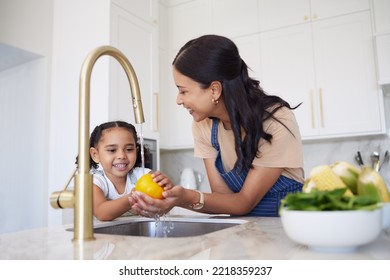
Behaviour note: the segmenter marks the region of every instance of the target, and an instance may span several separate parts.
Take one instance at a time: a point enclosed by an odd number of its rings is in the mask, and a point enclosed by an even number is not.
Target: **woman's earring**
[[[216,105],[220,102],[219,101],[213,98],[212,97],[212,102],[215,106]]]

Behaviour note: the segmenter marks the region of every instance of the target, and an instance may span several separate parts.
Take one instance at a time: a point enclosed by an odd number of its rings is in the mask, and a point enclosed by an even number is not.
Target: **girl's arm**
[[[129,200],[129,196],[124,196],[118,199],[114,200],[107,200],[102,190],[98,186],[94,184],[93,187],[93,213],[96,218],[102,221],[110,221],[120,216],[127,211],[131,209],[132,205],[131,205]]]

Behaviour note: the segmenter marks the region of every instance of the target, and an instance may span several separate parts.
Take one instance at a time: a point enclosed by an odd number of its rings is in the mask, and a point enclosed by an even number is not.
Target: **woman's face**
[[[215,106],[212,101],[213,96],[211,88],[207,88],[205,89],[201,88],[200,84],[188,77],[184,75],[177,71],[175,67],[173,67],[173,77],[176,85],[179,91],[176,100],[177,104],[182,106],[186,108],[196,122],[202,121],[204,118],[212,117]]]

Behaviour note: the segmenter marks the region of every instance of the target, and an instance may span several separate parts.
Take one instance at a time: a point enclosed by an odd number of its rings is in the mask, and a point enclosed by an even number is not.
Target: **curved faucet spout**
[[[74,207],[74,241],[84,241],[94,239],[93,232],[93,213],[92,190],[92,174],[90,174],[89,139],[90,109],[90,80],[93,67],[98,58],[104,55],[108,55],[115,58],[122,66],[126,73],[130,86],[132,96],[132,100],[136,123],[144,123],[144,117],[138,81],[134,70],[131,64],[124,54],[117,49],[111,46],[102,46],[92,50],[87,56],[82,66],[80,75],[79,112],[78,170],[74,176],[75,180],[75,186],[73,196],[70,191],[54,192],[50,198],[53,208],[61,208]]]
[[[82,66],[80,77],[79,121],[79,146],[78,171],[76,175],[75,194],[74,240],[86,240],[93,239],[93,221],[92,198],[92,176],[90,172],[89,141],[90,91],[90,80],[93,67],[98,58],[104,55],[108,55],[115,58],[122,66],[126,73],[130,86],[136,123],[144,123],[144,118],[143,111],[138,81],[134,69],[129,61],[122,52],[115,48],[110,46],[101,46],[91,51],[87,56]]]
[[[144,117],[139,86],[135,72],[131,64],[124,54],[117,49],[111,46],[101,46],[91,51],[87,56],[82,66],[80,76],[79,116],[79,157],[78,164],[80,167],[79,171],[89,173],[90,168],[89,163],[85,164],[84,159],[89,160],[89,145],[90,101],[90,80],[93,67],[98,58],[104,55],[108,55],[115,58],[122,66],[126,73],[130,86],[132,97],[133,108],[134,108],[135,121],[139,124],[144,122]]]

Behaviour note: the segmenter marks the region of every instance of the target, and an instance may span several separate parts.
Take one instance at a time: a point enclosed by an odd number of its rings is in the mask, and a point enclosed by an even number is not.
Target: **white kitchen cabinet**
[[[377,35],[375,39],[376,39],[377,63],[378,67],[378,83],[381,85],[390,84],[390,32],[389,34],[385,34]]]
[[[131,63],[137,75],[140,89],[145,122],[142,126],[142,133],[145,138],[158,139],[158,95],[159,91],[158,86],[158,28],[156,19],[147,21],[135,16],[123,8],[113,4],[111,7],[111,44],[121,50]],[[110,119],[119,119],[128,121],[135,124],[134,113],[132,106],[130,86],[122,66],[117,61],[112,60],[110,64],[110,107],[109,113]],[[140,133],[140,128],[138,127]]]
[[[216,34],[226,36],[230,38],[240,36],[251,34],[258,32],[259,21],[258,16],[258,0],[247,0],[243,1],[231,0],[212,0],[212,16],[213,32]]]
[[[299,123],[301,133],[308,136],[316,134],[315,127],[314,95],[315,93],[314,83],[315,79],[314,70],[314,61],[312,53],[311,30],[309,24],[305,24],[268,32],[265,32],[260,35],[261,71],[261,84],[264,90],[270,94],[279,95],[287,101],[293,106],[303,102],[299,109],[294,111]]]
[[[287,0],[259,0],[259,7],[258,5],[259,13],[259,20],[260,30],[263,31],[289,26],[299,23],[307,22],[309,20],[310,12],[310,0],[293,0],[295,1]]]
[[[220,0],[207,1],[206,0],[184,2],[168,7],[169,45],[165,54],[168,58],[168,69],[164,68],[168,75],[164,80],[168,82],[169,93],[164,93],[165,98],[171,99],[167,104],[169,118],[162,124],[163,130],[160,136],[164,146],[171,149],[192,147],[191,125],[192,119],[185,110],[175,104],[177,90],[171,77],[171,62],[180,47],[189,39],[203,34],[212,33],[225,35],[235,41],[243,58],[253,71],[252,76],[259,79],[262,87],[271,94],[281,95],[293,106],[303,102],[301,106],[295,111],[304,139],[317,139],[376,134],[383,133],[385,129],[383,103],[377,84],[373,46],[372,21],[370,17],[370,0],[265,0],[240,2],[242,11],[250,11],[247,18],[243,19],[245,28],[233,26],[235,21],[226,15],[238,8],[238,2],[228,0],[225,5],[220,5]],[[187,18],[203,18],[200,23],[188,22]],[[253,12],[257,8],[257,18]],[[258,26],[252,26],[257,20]]]
[[[263,31],[289,26],[332,17],[369,9],[369,0],[289,0],[258,0],[260,30]]]
[[[172,72],[172,62],[177,52],[175,51],[166,52],[161,51],[161,53],[166,59],[161,59],[162,63],[165,60],[166,66],[161,70],[161,74],[164,75],[164,82],[160,82],[165,85],[160,103],[161,118],[160,125],[161,126],[160,133],[160,147],[163,149],[184,149],[193,148],[192,123],[193,118],[185,108],[176,104],[176,99],[178,91],[173,79]]]
[[[244,60],[248,67],[248,75],[253,78],[259,80],[261,76],[261,71],[260,64],[261,66],[260,49],[260,36],[257,32],[256,34],[249,35],[235,38],[232,39],[237,46],[238,47],[241,58]]]
[[[118,6],[135,16],[149,23],[157,23],[158,19],[158,12],[159,6],[156,0],[110,0],[113,4]]]
[[[390,0],[373,0],[373,11],[375,31],[375,37],[377,56],[378,79],[378,83],[382,85],[390,84]]]
[[[191,1],[181,4],[171,6],[168,10],[168,17],[169,43],[169,48],[177,51],[189,40],[202,35],[207,34],[212,32],[212,2],[208,0],[199,0],[197,1]]]
[[[388,0],[372,0],[372,4],[374,17],[375,29],[375,34],[379,34],[390,33],[390,1]]]
[[[189,40],[205,34],[212,33],[212,2],[207,0],[191,1],[186,2],[174,0],[176,1],[170,1],[171,6],[167,7],[165,14],[168,33],[164,35],[169,37],[165,46],[160,46],[160,54],[163,56],[160,60],[162,64],[160,70],[161,97],[159,104],[160,118],[160,147],[163,149],[180,149],[193,148],[192,127],[192,117],[185,108],[176,104],[176,98],[178,90],[173,80],[172,73],[172,62],[181,47]]]
[[[262,82],[264,89],[270,93],[282,96],[293,106],[303,102],[301,106],[295,111],[303,139],[314,139],[334,137],[364,135],[381,133],[385,131],[382,98],[377,87],[375,71],[370,13],[367,11],[304,24],[262,33],[260,41]]]
[[[192,126],[192,117],[185,108],[176,104],[177,89],[172,77],[172,62],[179,49],[189,40],[205,34],[217,34],[227,36],[233,39],[239,47],[244,59],[253,70],[253,76],[258,75],[258,70],[259,46],[257,34],[251,35],[258,31],[257,0],[240,1],[232,0],[200,0],[198,1],[190,1],[183,3],[183,1],[169,1],[172,5],[168,7],[166,13],[169,36],[168,46],[165,48],[160,47],[160,53],[165,58],[160,58],[162,64],[160,72],[161,95],[160,110],[164,112],[160,118],[160,144],[162,149],[184,149],[193,147]],[[200,20],[188,20],[190,19],[202,19]],[[238,18],[239,16],[240,20],[232,20]]]

